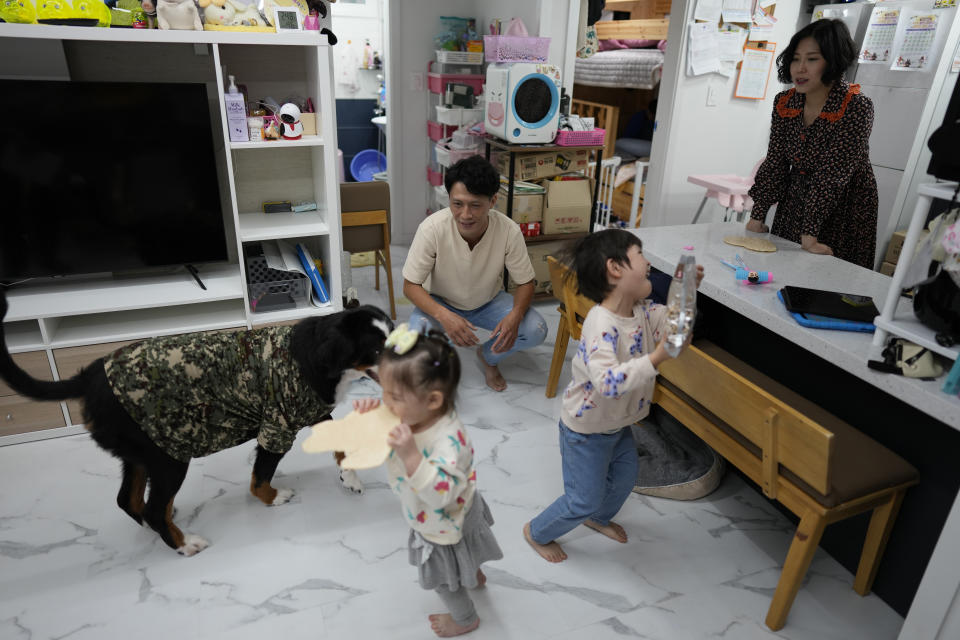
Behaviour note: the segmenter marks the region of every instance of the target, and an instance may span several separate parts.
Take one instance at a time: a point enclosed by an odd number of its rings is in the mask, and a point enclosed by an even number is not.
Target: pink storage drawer
[[[562,130],[558,132],[554,143],[561,146],[574,146],[603,145],[605,137],[605,130],[598,128],[588,131],[578,131]]]
[[[443,177],[442,172],[436,171],[432,168],[428,166],[427,169],[427,175],[428,183],[433,186],[439,186],[443,184]]]
[[[482,89],[485,78],[484,74],[450,74],[436,73],[432,71],[433,61],[428,62],[428,87],[430,92],[437,94],[443,94],[447,83],[452,82],[470,85],[473,89],[475,95],[481,95]]]
[[[435,142],[438,142],[444,138],[450,137],[459,127],[455,125],[444,125],[428,119],[427,125],[428,137]]]

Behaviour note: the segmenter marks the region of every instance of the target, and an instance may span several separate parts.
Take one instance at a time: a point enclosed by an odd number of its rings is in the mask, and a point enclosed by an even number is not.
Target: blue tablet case
[[[840,330],[873,333],[876,327],[871,323],[832,318],[811,314],[804,314],[787,311],[802,326],[810,328]],[[778,289],[777,294],[778,299],[783,303],[784,301],[781,293]]]

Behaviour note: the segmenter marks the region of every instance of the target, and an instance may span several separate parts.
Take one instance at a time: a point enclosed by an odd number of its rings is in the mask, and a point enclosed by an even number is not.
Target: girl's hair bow
[[[417,342],[419,335],[419,331],[410,329],[408,323],[402,323],[393,330],[387,338],[385,343],[385,347],[392,347],[394,352],[398,355],[402,355],[408,352]]]

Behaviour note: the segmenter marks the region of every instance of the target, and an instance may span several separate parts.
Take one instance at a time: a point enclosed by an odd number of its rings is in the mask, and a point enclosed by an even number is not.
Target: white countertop
[[[785,284],[872,296],[878,309],[882,308],[891,281],[890,277],[830,256],[815,255],[801,249],[799,245],[769,234],[748,234],[741,223],[721,223],[642,228],[633,231],[642,239],[644,254],[655,268],[671,274],[684,246],[692,245],[698,263],[704,266],[706,274],[699,290],[705,295],[880,389],[960,431],[960,397],[941,392],[943,376],[931,382],[873,371],[867,367],[867,359],[880,359],[879,348],[872,345],[872,334],[857,332],[806,328],[796,323],[775,294]],[[732,270],[722,264],[721,259],[734,264],[737,252],[751,270],[772,271],[773,283],[754,285],[736,281]],[[756,252],[724,243],[722,238],[733,235],[754,235],[767,238],[776,244],[778,251],[769,253]],[[910,301],[902,298],[897,312],[912,313]]]

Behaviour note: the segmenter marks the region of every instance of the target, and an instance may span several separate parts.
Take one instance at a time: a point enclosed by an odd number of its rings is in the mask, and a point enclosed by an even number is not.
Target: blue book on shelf
[[[322,304],[329,302],[329,295],[322,279],[308,250],[302,243],[297,243],[296,247],[298,255],[306,273],[312,283],[316,295]]]

